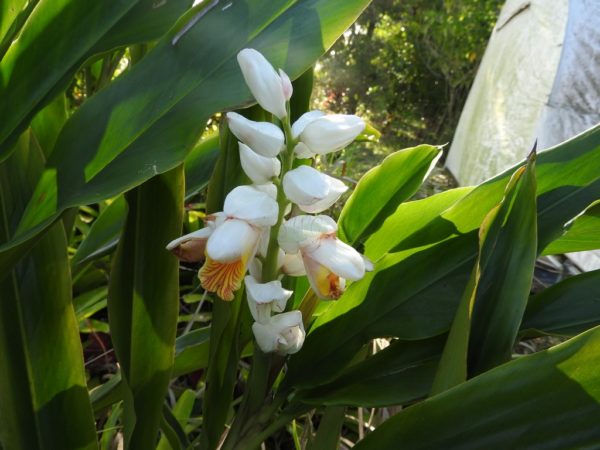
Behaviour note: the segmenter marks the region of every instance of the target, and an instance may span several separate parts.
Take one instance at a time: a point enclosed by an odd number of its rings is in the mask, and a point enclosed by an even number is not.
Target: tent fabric
[[[461,185],[477,184],[508,168],[524,158],[537,139],[537,149],[542,151],[578,134],[600,122],[600,0],[508,0],[502,10],[492,35],[460,119],[446,164]],[[600,251],[569,254],[570,258],[586,271],[600,268]]]
[[[503,7],[476,76],[464,108],[445,164],[461,185],[473,185],[484,181],[516,163],[527,155],[535,142],[537,125],[543,108],[549,97],[560,58],[568,8],[568,0],[508,0]]]
[[[548,102],[543,108],[541,118],[537,129],[538,143],[542,149],[546,149],[582,132],[600,122],[600,2],[596,0],[569,0],[569,15],[561,58]],[[568,257],[585,270],[592,270],[600,268],[600,251],[570,253]]]

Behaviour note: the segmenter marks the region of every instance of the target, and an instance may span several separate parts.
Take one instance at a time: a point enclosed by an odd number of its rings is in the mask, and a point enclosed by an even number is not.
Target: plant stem
[[[230,450],[236,448],[253,448],[251,447],[238,447],[247,440],[253,442],[260,436],[267,436],[288,422],[291,418],[286,418],[284,422],[276,428],[265,435],[266,430],[270,430],[273,426],[263,429],[287,398],[287,393],[280,392],[271,404],[265,406],[265,400],[271,387],[270,374],[272,362],[272,355],[263,353],[256,345],[246,391],[237,414],[221,450]],[[282,170],[279,177],[275,182],[277,189],[277,201],[279,208],[277,223],[271,228],[267,253],[264,259],[261,282],[265,283],[277,279],[279,270],[278,266],[279,248],[277,237],[284,218],[286,208],[289,203],[283,190],[283,177],[293,166],[295,141],[292,136],[289,114],[282,122],[286,143],[286,149],[281,155]],[[281,417],[272,424],[279,423]]]

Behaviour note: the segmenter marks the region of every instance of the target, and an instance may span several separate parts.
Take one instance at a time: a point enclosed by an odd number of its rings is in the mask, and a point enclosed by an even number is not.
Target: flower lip
[[[331,217],[323,215],[313,216],[301,215],[292,218],[284,223],[282,225],[279,232],[278,239],[279,244],[286,253],[297,253],[301,247],[308,245],[312,241],[320,239],[326,236],[331,236],[335,237],[337,230],[337,225]]]
[[[233,262],[240,259],[245,255],[254,256],[260,235],[260,231],[244,220],[236,219],[228,219],[212,233],[207,242],[206,249],[207,254],[214,260],[223,263]]]

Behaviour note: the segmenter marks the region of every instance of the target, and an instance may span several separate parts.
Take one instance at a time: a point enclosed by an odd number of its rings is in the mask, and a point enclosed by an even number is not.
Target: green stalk
[[[277,411],[278,407],[285,401],[285,395],[282,402],[274,402],[266,409],[265,400],[271,387],[269,377],[272,361],[272,356],[264,353],[256,345],[244,398],[221,450],[229,450],[235,448],[238,442],[244,442],[248,439],[255,440],[257,436],[263,436],[265,431],[263,424],[268,422]],[[292,136],[289,114],[282,122],[286,143],[286,149],[281,155],[282,168],[279,178],[273,181],[277,188],[277,201],[279,208],[278,219],[275,225],[271,228],[270,237],[267,253],[263,262],[262,283],[278,279],[278,263],[279,247],[277,238],[285,213],[288,201],[283,190],[283,177],[293,167],[295,140]],[[264,411],[268,411],[268,417],[265,417]],[[286,419],[282,426],[291,419]],[[263,414],[258,414],[259,410]]]

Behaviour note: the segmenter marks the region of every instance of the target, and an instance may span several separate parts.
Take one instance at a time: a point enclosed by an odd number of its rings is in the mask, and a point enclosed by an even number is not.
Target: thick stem
[[[271,426],[264,430],[265,425],[277,411],[280,406],[284,403],[286,396],[278,395],[277,400],[266,407],[265,400],[271,387],[270,374],[272,360],[271,355],[264,354],[256,345],[246,391],[238,412],[221,450],[227,450],[239,447],[238,443],[249,441],[253,442],[273,427]],[[278,219],[275,225],[271,228],[268,249],[263,263],[262,276],[262,283],[278,279],[278,267],[279,247],[277,239],[280,227],[283,221],[288,201],[283,190],[283,177],[293,166],[295,141],[292,136],[289,114],[282,122],[286,143],[286,149],[281,155],[282,169],[279,178],[275,183],[277,190],[277,201],[279,208]],[[288,418],[271,433],[291,419]],[[278,418],[276,423],[282,420]]]

